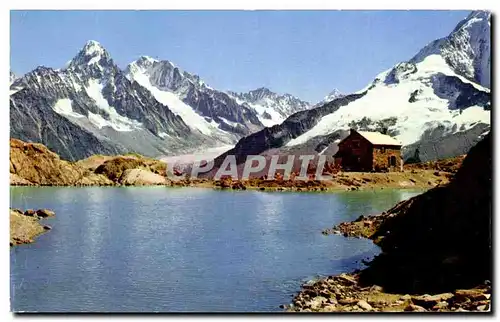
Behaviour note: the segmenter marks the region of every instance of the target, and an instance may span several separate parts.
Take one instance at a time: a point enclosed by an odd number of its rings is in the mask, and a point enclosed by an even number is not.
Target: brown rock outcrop
[[[28,143],[15,139],[10,139],[10,173],[11,185],[43,185],[70,186],[104,186],[124,184],[133,185],[165,184],[167,165],[161,161],[136,155],[114,156],[107,156],[97,155],[75,162],[67,162],[41,144]],[[126,170],[136,170],[131,172]]]
[[[41,209],[36,211],[32,210],[28,210],[23,213],[20,209],[10,209],[10,245],[12,246],[22,244],[32,243],[35,237],[50,229],[50,227],[40,224],[40,219],[48,217],[55,216],[54,212],[46,209]]]

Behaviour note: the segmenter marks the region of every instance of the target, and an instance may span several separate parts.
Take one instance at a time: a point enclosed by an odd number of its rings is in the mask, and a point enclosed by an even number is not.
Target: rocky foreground
[[[482,141],[472,148],[450,183],[432,189],[420,195],[400,203],[384,213],[373,216],[360,216],[357,220],[340,224],[323,232],[324,234],[337,233],[349,237],[362,237],[371,239],[382,248],[382,253],[369,263],[367,268],[351,273],[322,279],[310,285],[305,285],[286,310],[299,312],[320,311],[334,312],[341,311],[413,311],[417,312],[438,311],[490,311],[492,264],[492,174],[491,137],[489,133]]]
[[[33,243],[35,237],[51,229],[51,227],[40,223],[40,220],[46,218],[55,216],[54,212],[46,209],[32,210],[27,210],[24,212],[18,209],[10,209],[10,246]]]
[[[491,286],[489,282],[470,289],[457,289],[451,292],[435,294],[412,295],[408,294],[389,293],[384,291],[383,287],[376,285],[363,285],[359,282],[360,277],[359,273],[344,274],[336,276],[331,276],[303,286],[303,290],[293,299],[293,303],[286,307],[289,312],[410,312],[451,312],[486,311],[490,310],[491,292]]]
[[[56,154],[43,145],[35,143],[28,143],[15,139],[10,139],[10,181],[12,185],[57,186],[95,186],[132,185],[166,185],[166,164],[158,160],[132,154],[120,156],[105,156],[97,155],[75,162],[64,161]]]

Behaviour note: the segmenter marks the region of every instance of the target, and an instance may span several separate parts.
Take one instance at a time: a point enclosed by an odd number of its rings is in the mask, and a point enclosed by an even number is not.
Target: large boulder
[[[122,177],[127,170],[140,169],[151,173],[152,174],[156,174],[164,178],[166,174],[167,165],[161,161],[140,156],[126,155],[128,156],[116,156],[104,162],[95,169],[95,174],[102,174],[111,180],[115,182],[123,181]],[[138,174],[143,172],[135,171],[134,174]],[[149,176],[149,178],[153,178],[153,176]]]
[[[120,183],[124,185],[162,185],[166,183],[166,178],[158,174],[142,169],[128,169],[123,172],[123,174],[119,180]]]

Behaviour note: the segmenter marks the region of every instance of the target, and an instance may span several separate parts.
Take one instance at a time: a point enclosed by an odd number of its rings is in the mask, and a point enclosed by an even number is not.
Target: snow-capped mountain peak
[[[80,69],[94,68],[96,67],[102,70],[114,66],[113,60],[108,52],[99,42],[93,40],[89,40],[79,52],[69,63],[65,69],[71,70]]]
[[[228,93],[238,101],[239,103],[248,105],[257,112],[259,119],[265,126],[269,127],[282,122],[289,116],[297,112],[310,108],[310,103],[303,101],[296,97],[290,94],[278,94],[265,87],[261,87],[245,93],[238,93],[230,91]]]
[[[146,56],[144,55],[139,58],[140,62],[141,61],[147,62],[152,64],[155,63],[159,62],[160,61],[156,59],[149,56]]]
[[[368,84],[364,89],[293,115],[270,131],[263,130],[240,140],[233,150],[227,151],[224,155],[236,154],[238,159],[245,160],[244,156],[253,154],[322,153],[334,155],[338,149],[337,142],[348,134],[350,128],[366,131],[384,132],[403,143],[402,156],[406,160],[417,155],[421,161],[440,159],[464,154],[490,130],[491,118],[490,63],[490,12],[478,11],[470,14],[453,29],[449,36],[431,42],[409,61],[403,61],[376,76],[375,80]],[[267,142],[259,146],[254,142]],[[215,160],[221,163],[222,156]]]
[[[326,100],[330,101],[337,98],[344,96],[344,95],[336,88],[332,90],[328,95],[324,97],[324,100]]]
[[[329,94],[324,97],[321,101],[314,105],[314,107],[317,107],[325,104],[330,102],[334,100],[346,96],[340,92],[337,88],[334,88]]]
[[[103,47],[100,43],[94,40],[89,40],[85,45],[83,49],[84,51],[90,55],[100,55],[107,54],[106,50]]]
[[[490,63],[491,49],[491,24],[490,26],[491,13],[487,11],[473,11],[455,27],[453,31],[446,37],[434,41],[426,46],[409,61],[415,63],[421,62],[427,57],[433,55],[440,55],[445,61],[457,74],[462,76],[487,88],[490,88],[491,78],[490,72],[491,61]]]

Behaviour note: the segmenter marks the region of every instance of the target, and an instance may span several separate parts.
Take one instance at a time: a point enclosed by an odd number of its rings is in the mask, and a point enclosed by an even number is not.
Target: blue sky
[[[199,75],[210,86],[222,90],[245,91],[264,86],[280,93],[289,93],[314,103],[336,88],[345,93],[356,91],[366,86],[380,72],[401,61],[409,59],[432,40],[448,35],[459,21],[467,16],[468,11],[11,11],[11,70],[17,74],[23,74],[40,65],[56,68],[60,68],[78,52],[89,39],[97,40],[107,49],[118,66],[122,68],[142,55],[169,60],[184,70]]]

